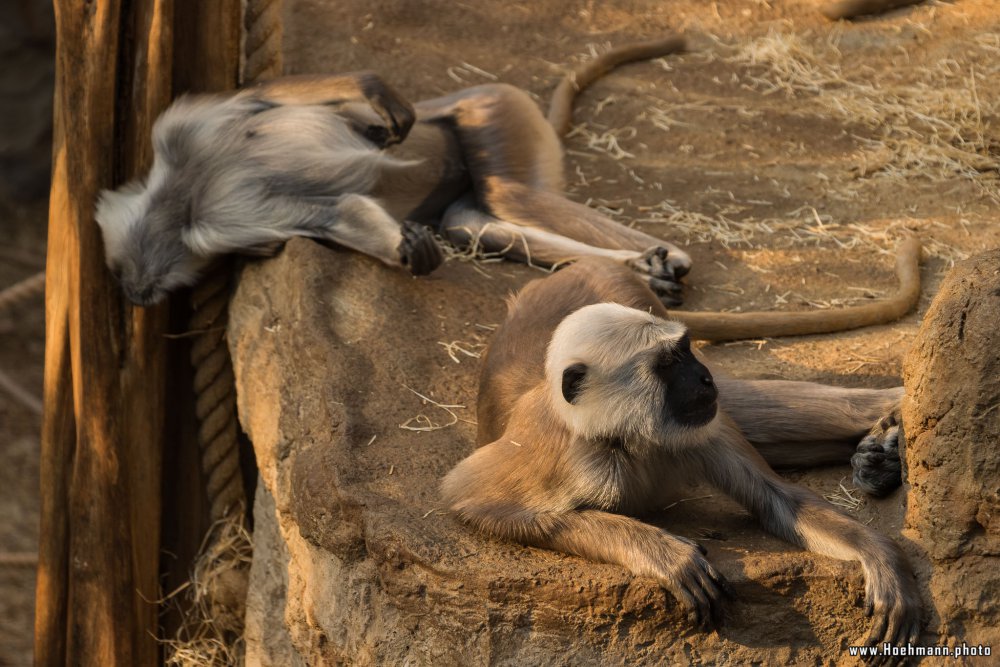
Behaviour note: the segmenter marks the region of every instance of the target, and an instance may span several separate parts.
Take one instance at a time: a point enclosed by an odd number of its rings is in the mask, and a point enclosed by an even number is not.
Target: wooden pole
[[[159,660],[156,641],[160,526],[160,469],[164,412],[166,307],[142,309],[127,306],[104,264],[102,241],[92,213],[98,192],[148,168],[150,161],[149,132],[154,118],[169,101],[171,90],[172,0],[135,0],[123,5],[116,0],[95,0],[82,5],[72,0],[55,0],[57,38],[52,179],[47,263],[45,380],[41,462],[41,530],[36,608],[35,660],[38,665],[150,665]]]

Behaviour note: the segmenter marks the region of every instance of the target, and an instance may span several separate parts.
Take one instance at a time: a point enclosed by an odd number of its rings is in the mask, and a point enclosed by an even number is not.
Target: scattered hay
[[[160,639],[165,648],[165,664],[186,667],[225,667],[243,664],[245,646],[243,636],[246,598],[250,565],[252,557],[252,538],[244,524],[241,508],[213,524],[205,536],[189,581],[168,595],[162,602],[174,607],[183,619],[174,639]]]
[[[442,404],[420,393],[405,385],[401,385],[406,389],[420,398],[424,401],[446,412],[450,418],[449,422],[442,424],[435,423],[430,417],[421,413],[414,417],[399,425],[399,428],[406,430],[422,432],[436,431],[447,428],[461,421],[472,423],[467,420],[461,420],[454,411],[456,409],[465,409],[466,406],[457,404],[451,405]]]
[[[453,80],[462,85],[468,85],[473,82],[478,83],[477,78],[493,81],[500,80],[497,75],[468,63],[463,61],[460,65],[447,68],[446,73]]]
[[[619,142],[633,140],[638,135],[638,131],[635,127],[629,126],[618,128],[606,128],[600,127],[595,123],[585,123],[574,125],[563,141],[576,137],[582,137],[586,142],[586,148],[590,150],[607,156],[614,160],[618,161],[628,158],[635,158],[634,154],[626,151]],[[596,126],[597,130],[591,128]]]
[[[927,63],[878,73],[845,57],[839,47],[844,29],[833,29],[826,38],[813,33],[793,34],[772,30],[767,35],[735,44],[718,43],[726,62],[747,67],[744,77],[750,87],[764,95],[778,94],[790,98],[808,96],[815,109],[841,121],[867,126],[874,138],[853,136],[866,147],[857,175],[863,177],[948,181],[957,176],[973,181],[992,201],[1000,203],[1000,142],[986,125],[1000,116],[1000,92],[991,84],[1000,73],[1000,36],[992,32],[976,35],[960,53]]]
[[[712,493],[707,495],[704,495],[695,497],[691,497],[681,498],[674,502],[662,508],[662,512],[668,510],[682,503],[687,502],[708,499],[713,497]]]
[[[438,341],[437,344],[443,347],[451,360],[457,364],[462,362],[458,354],[471,358],[477,359],[481,358],[482,354],[486,347],[486,343],[470,343],[462,341],[453,341],[449,343]]]
[[[851,512],[856,512],[864,506],[865,502],[865,498],[853,495],[858,489],[847,489],[842,482],[838,484],[838,490],[824,495],[824,498],[832,504]]]

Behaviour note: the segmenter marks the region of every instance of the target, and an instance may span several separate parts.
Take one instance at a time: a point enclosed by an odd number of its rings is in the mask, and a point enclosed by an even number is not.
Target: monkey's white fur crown
[[[617,372],[638,354],[665,342],[675,343],[684,336],[686,329],[681,323],[662,319],[650,313],[614,303],[601,303],[583,307],[564,318],[555,330],[547,350],[545,374],[552,404],[567,424],[578,434],[595,435],[615,432],[618,424],[628,422],[632,414],[643,414],[647,407],[639,405],[630,392],[616,391],[586,391],[595,388],[594,384]],[[584,381],[585,390],[575,406],[568,404],[562,396],[562,375],[566,367],[582,362],[587,368],[587,377]]]
[[[149,205],[148,190],[141,181],[133,181],[115,190],[103,190],[98,200],[95,213],[95,219],[102,232],[105,248],[106,261],[110,266],[120,259],[124,252],[125,241],[130,231],[144,217]]]

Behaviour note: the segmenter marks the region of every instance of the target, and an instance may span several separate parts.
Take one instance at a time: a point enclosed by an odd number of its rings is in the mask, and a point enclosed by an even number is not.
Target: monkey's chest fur
[[[576,454],[569,457],[571,463],[563,482],[573,489],[571,503],[575,508],[594,509],[626,514],[637,514],[662,508],[682,497],[690,488],[686,466],[681,458],[669,452],[632,447],[620,442],[574,443],[571,448]]]

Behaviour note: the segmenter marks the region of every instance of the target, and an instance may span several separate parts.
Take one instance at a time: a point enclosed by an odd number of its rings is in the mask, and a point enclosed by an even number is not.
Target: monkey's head
[[[190,224],[188,199],[181,196],[169,196],[164,190],[154,191],[145,185],[136,182],[127,184],[115,191],[104,191],[99,199],[96,211],[96,220],[102,231],[107,264],[118,280],[127,298],[136,305],[147,306],[160,302],[171,290],[194,284],[212,259],[194,253],[184,240],[184,229]]]
[[[661,319],[649,313],[613,303],[602,303],[581,308],[565,318],[554,332],[546,357],[546,379],[550,389],[550,399],[557,412],[574,432],[586,438],[631,440],[638,437],[651,442],[685,443],[685,436],[692,436],[691,443],[699,440],[698,435],[713,422],[717,412],[718,393],[710,372],[693,354],[685,327],[680,323]]]

